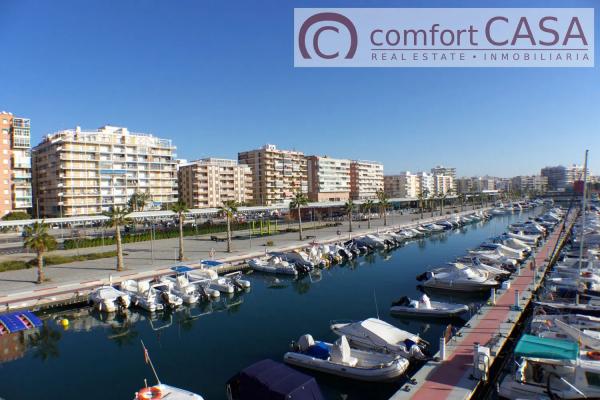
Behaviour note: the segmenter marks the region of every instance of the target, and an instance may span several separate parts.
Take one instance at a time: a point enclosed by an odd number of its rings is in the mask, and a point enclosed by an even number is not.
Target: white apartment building
[[[433,174],[425,172],[419,172],[416,174],[417,178],[417,195],[421,194],[426,197],[433,197],[435,194],[435,182]]]
[[[435,194],[439,196],[440,195],[448,194],[450,192],[454,192],[454,180],[451,176],[443,175],[433,175],[434,189]]]
[[[543,193],[547,191],[548,187],[548,176],[534,175],[532,176],[519,176],[512,178],[511,183],[513,190],[517,191],[524,195],[530,192]]]
[[[351,176],[350,169],[351,161],[347,159],[336,159],[325,156],[307,156],[307,163],[308,185],[308,196],[311,201],[319,202],[324,201],[346,201],[350,198],[351,182]]]
[[[308,193],[307,174],[307,164],[303,152],[288,150],[279,150],[275,145],[267,144],[260,149],[252,150],[238,153],[238,161],[249,166],[252,172],[253,192],[253,202],[257,205],[272,205],[290,201],[296,192],[300,191],[304,193]]]
[[[439,165],[431,169],[431,173],[435,176],[436,175],[449,176],[452,178],[453,182],[453,190],[455,191],[457,190],[456,183],[456,178],[457,180],[456,173],[456,168],[452,167],[447,167]]]
[[[222,206],[225,201],[234,201],[245,204],[252,202],[252,172],[249,166],[240,164],[235,160],[212,158],[205,158],[180,165],[178,172],[179,199],[184,201],[189,208],[212,208]]]
[[[418,188],[419,188],[418,176],[409,171],[405,171],[398,174],[384,176],[384,189],[387,196],[391,198],[417,198],[419,194]]]
[[[384,188],[383,164],[378,162],[358,160],[353,160],[350,165],[351,187],[350,197],[354,200],[372,199],[377,197],[376,193]]]
[[[48,135],[32,151],[35,208],[39,210],[39,215],[45,217],[68,216],[97,214],[107,211],[114,206],[126,207],[129,199],[134,192],[148,192],[151,196],[151,202],[147,208],[156,209],[166,204],[171,204],[177,200],[177,183],[175,149],[170,140],[158,138],[149,134],[129,132],[125,127],[104,126],[96,130],[83,130],[79,128],[62,131]]]

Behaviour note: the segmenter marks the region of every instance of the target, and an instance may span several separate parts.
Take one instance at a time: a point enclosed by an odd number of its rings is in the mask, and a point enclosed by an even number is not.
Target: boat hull
[[[345,378],[369,382],[388,382],[396,380],[404,374],[408,366],[408,362],[404,359],[397,360],[400,362],[394,362],[390,365],[379,368],[370,369],[331,363],[325,360],[318,359],[302,354],[293,352],[289,352],[284,355],[284,362],[291,365]]]

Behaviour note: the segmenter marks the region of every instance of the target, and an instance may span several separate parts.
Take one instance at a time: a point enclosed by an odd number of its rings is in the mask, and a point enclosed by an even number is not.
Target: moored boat
[[[397,301],[392,303],[390,310],[391,315],[410,317],[431,318],[451,318],[458,317],[469,311],[469,307],[463,304],[449,303],[435,301],[431,301],[425,293],[420,300],[412,300],[406,296]]]
[[[292,344],[293,349],[284,355],[284,362],[292,365],[342,377],[356,380],[374,382],[383,382],[396,380],[405,373],[409,365],[408,359],[399,356],[355,349],[351,348],[345,336],[341,336],[335,343],[315,342],[310,334],[300,336],[298,343]]]

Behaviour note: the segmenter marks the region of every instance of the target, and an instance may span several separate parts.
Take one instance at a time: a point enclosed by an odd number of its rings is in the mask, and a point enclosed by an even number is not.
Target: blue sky
[[[582,162],[584,149],[589,147],[592,172],[600,174],[600,78],[598,68],[497,68],[466,69],[434,68],[302,69],[293,67],[293,7],[474,7],[483,4],[479,1],[377,1],[204,0],[200,1],[55,0],[51,1],[1,0],[0,35],[4,47],[0,69],[0,108],[32,119],[32,143],[37,143],[44,134],[78,125],[88,129],[110,124],[173,139],[180,157],[190,159],[211,156],[236,158],[237,152],[270,143],[315,154],[383,161],[387,174],[404,170],[427,170],[436,164],[456,166],[460,175],[490,174],[500,176],[539,173],[539,168],[548,164]],[[485,1],[488,7],[594,7],[595,1]],[[600,22],[596,8],[596,37]]]

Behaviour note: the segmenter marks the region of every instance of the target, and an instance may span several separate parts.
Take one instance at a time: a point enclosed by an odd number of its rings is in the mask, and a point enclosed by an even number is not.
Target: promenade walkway
[[[52,302],[73,296],[84,295],[92,288],[111,282],[117,283],[125,279],[141,279],[167,273],[172,266],[180,264],[177,260],[178,238],[151,241],[124,245],[126,271],[116,272],[116,259],[112,258],[70,263],[44,267],[49,282],[39,285],[35,284],[36,269],[9,271],[0,273],[0,312],[10,305],[11,308],[34,307],[46,302]],[[346,240],[352,236],[357,236],[383,229],[395,229],[412,224],[426,222],[430,219],[426,213],[424,221],[415,221],[420,216],[413,214],[407,215],[393,214],[388,216],[388,226],[384,228],[382,219],[376,219],[371,222],[371,230],[367,230],[367,221],[353,221],[353,233],[348,232],[348,223],[344,222],[341,226],[316,229],[311,229],[305,226],[304,235],[315,236],[309,240],[300,241],[297,232],[284,233],[268,237],[234,240],[232,253],[226,253],[226,243],[210,241],[209,235],[184,238],[184,247],[187,260],[186,265],[197,266],[200,259],[209,259],[214,251],[214,259],[224,262],[233,263],[250,258],[262,256],[268,251],[284,251],[306,246],[312,241],[325,242]],[[93,253],[114,250],[114,246],[92,248]],[[274,241],[274,246],[265,246],[267,241]],[[91,249],[80,249],[81,254]],[[69,250],[70,254],[78,250]],[[439,217],[435,218],[448,218],[449,216]],[[464,213],[474,212],[470,210]]]

